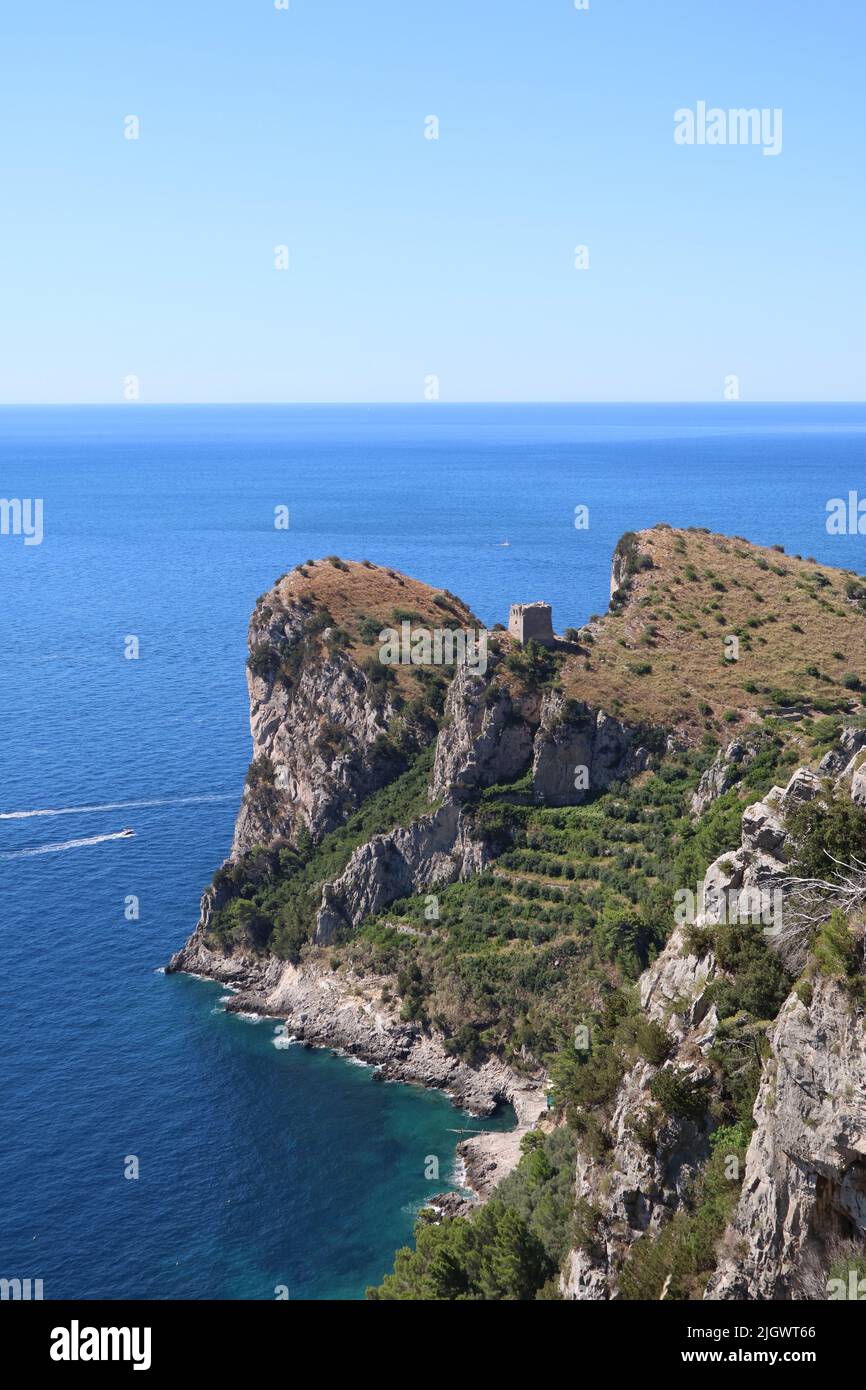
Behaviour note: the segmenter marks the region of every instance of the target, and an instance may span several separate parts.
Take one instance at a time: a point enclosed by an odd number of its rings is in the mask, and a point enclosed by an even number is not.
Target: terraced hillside
[[[383,664],[379,644],[383,627],[478,628],[462,601],[392,571],[331,557],[299,566],[258,600],[250,623],[248,677],[254,752],[230,856],[204,895],[199,926],[168,968],[210,975],[240,990],[230,1006],[282,1016],[297,1038],[347,1049],[392,1077],[441,1087],[481,1113],[533,1093],[533,1125],[489,1204],[475,1214],[418,1226],[416,1250],[403,1250],[374,1298],[503,1298],[700,1297],[712,1277],[724,1289],[800,1287],[780,1256],[763,1269],[776,1232],[756,1242],[748,1270],[717,1264],[717,1246],[741,1196],[725,1174],[732,1154],[740,1176],[759,1101],[774,1018],[817,999],[822,1010],[814,1035],[847,1016],[836,995],[861,1001],[862,932],[835,919],[816,934],[803,980],[763,933],[719,922],[708,932],[676,920],[678,890],[699,891],[705,873],[736,890],[744,876],[784,875],[787,854],[819,876],[833,869],[828,854],[866,858],[866,721],[862,701],[866,646],[866,580],[796,556],[701,531],[658,527],[622,538],[614,555],[611,610],[566,633],[554,649],[515,643],[500,625],[489,632],[486,667]],[[766,1118],[752,1166],[762,1173],[775,1141]],[[780,1202],[800,1202],[791,1173],[775,1173]],[[753,1183],[744,1185],[738,1230],[751,1230]],[[801,1147],[806,1166],[824,1172],[807,1127]],[[644,1234],[635,1192],[653,1214],[653,1238]],[[548,1086],[554,1109],[537,1124]],[[829,1229],[814,1246],[832,1254]],[[825,1149],[841,1164],[829,1127]]]
[[[485,872],[469,880],[395,902],[330,952],[332,966],[393,977],[406,1017],[442,1031],[462,1058],[473,1063],[492,1050],[518,1066],[529,1058],[545,1058],[568,1044],[577,1022],[597,1017],[610,990],[634,981],[667,940],[673,918],[675,888],[696,884],[711,860],[733,841],[745,805],[762,795],[792,767],[809,740],[782,732],[761,735],[758,755],[744,772],[742,783],[715,804],[712,814],[696,825],[689,814],[689,799],[710,752],[679,754],[628,786],[616,786],[582,807],[549,808],[527,805],[524,782],[485,791],[468,811],[480,824],[507,823],[510,845]]]

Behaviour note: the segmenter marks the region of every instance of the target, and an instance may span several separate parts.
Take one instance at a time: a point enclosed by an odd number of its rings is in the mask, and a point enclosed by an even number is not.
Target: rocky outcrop
[[[526,1114],[538,1114],[544,1102],[540,1076],[520,1077],[497,1058],[472,1068],[446,1049],[442,1036],[400,1018],[398,1002],[389,998],[389,979],[333,971],[312,959],[297,966],[271,956],[260,958],[235,951],[229,955],[214,947],[200,929],[170,962],[167,973],[187,972],[215,979],[238,991],[226,1004],[229,1011],[266,1015],[286,1021],[285,1038],[313,1046],[330,1048],[375,1066],[382,1079],[415,1083],[445,1091],[457,1105],[477,1115],[490,1115],[502,1102],[514,1103],[519,1123]]]
[[[780,888],[788,873],[789,845],[785,819],[792,809],[817,795],[821,787],[820,779],[808,769],[802,768],[794,772],[785,788],[774,787],[763,800],[746,807],[742,817],[741,846],[736,850],[722,855],[707,869],[703,884],[703,903],[706,921],[742,921],[763,922],[772,938]]]
[[[849,726],[842,729],[838,743],[824,755],[818,767],[818,775],[838,778],[851,774],[859,760],[858,756],[866,746],[866,729],[854,726]]]
[[[723,1244],[724,1255],[705,1296],[712,1299],[789,1299],[825,1297],[827,1267],[834,1242],[852,1237],[866,1240],[866,1028],[863,1014],[837,982],[819,974],[808,1006],[791,993],[769,1035],[771,1052],[754,1110],[756,1126],[747,1155],[744,1183],[736,1214]]]
[[[692,814],[697,818],[703,815],[713,802],[737,784],[747,766],[754,758],[757,751],[757,746],[736,738],[717,753],[712,763],[703,773],[691,801]]]
[[[819,775],[830,776],[836,780],[846,782],[849,786],[851,798],[859,806],[866,806],[866,741],[866,729],[852,726],[843,729],[839,743],[826,754],[819,765],[818,770]]]
[[[531,767],[533,796],[537,802],[553,806],[576,805],[609,786],[612,781],[626,779],[645,769],[651,758],[640,732],[586,703],[566,698],[557,689],[517,695],[495,680],[487,684],[463,668],[453,680],[446,707],[446,721],[437,743],[431,795],[462,796],[479,789],[512,780]]]
[[[532,783],[534,799],[544,805],[561,806],[580,804],[589,797],[605,789],[614,781],[628,779],[646,768],[650,759],[649,750],[641,743],[639,732],[585,703],[566,699],[558,692],[549,692],[543,699],[540,722],[533,741]]]
[[[514,697],[505,685],[486,680],[464,665],[457,670],[447,696],[443,727],[438,737],[430,792],[431,800],[446,796],[462,796],[472,791],[511,780],[525,771],[532,757],[534,731],[539,724],[541,700],[537,695]]]
[[[617,547],[612,558],[609,592],[610,601],[615,599],[628,578],[628,566],[625,554]]]
[[[605,1300],[616,1296],[618,1275],[633,1242],[647,1232],[654,1233],[673,1214],[709,1152],[710,1121],[664,1116],[652,1098],[651,1085],[661,1067],[641,1058],[627,1071],[615,1098],[610,1126],[613,1160],[600,1162],[581,1151],[578,1156],[576,1179],[577,1204],[595,1211],[595,1232],[592,1241],[573,1251],[562,1284],[563,1297],[578,1300]],[[705,1058],[714,1040],[718,1021],[714,1007],[709,1003],[708,988],[718,969],[711,953],[698,958],[688,951],[682,931],[676,930],[656,962],[640,977],[640,1002],[648,1017],[668,1030],[673,1045],[665,1066],[696,1082],[711,1086],[714,1075]]]
[[[320,945],[331,941],[340,929],[356,927],[368,916],[376,913],[397,899],[422,890],[444,885],[480,872],[491,857],[485,842],[473,837],[459,806],[451,801],[407,827],[374,837],[356,850],[340,878],[325,886],[317,919],[316,940]]]
[[[304,826],[315,841],[343,822],[366,797],[389,781],[403,768],[395,760],[394,746],[385,739],[398,709],[388,685],[374,686],[349,656],[331,644],[332,630],[322,626],[322,614],[308,601],[282,600],[279,585],[258,601],[249,625],[250,660],[247,667],[253,758],[236,824],[231,856],[235,860],[256,846],[281,838],[293,843]],[[404,748],[406,758],[430,739],[430,729],[405,727]]]
[[[756,1127],[747,1155],[745,1179],[734,1220],[721,1243],[722,1256],[705,1296],[716,1299],[784,1299],[827,1296],[823,1283],[834,1244],[866,1237],[866,1018],[840,983],[819,974],[808,1006],[792,992],[769,1033],[770,1050],[754,1111]],[[577,1163],[576,1196],[595,1215],[594,1237],[572,1253],[562,1284],[564,1296],[585,1301],[617,1297],[619,1274],[635,1240],[658,1230],[674,1211],[708,1155],[709,1123],[668,1119],[653,1133],[651,1086],[659,1068],[639,1059],[625,1075],[615,1098],[610,1125],[612,1156],[600,1162],[581,1152]],[[791,810],[821,793],[821,777],[800,767],[784,788],[778,787],[744,811],[740,848],[719,857],[706,873],[697,928],[727,921],[764,921],[769,942],[775,938],[778,884],[787,877],[790,848],[784,821]],[[683,929],[678,928],[639,983],[640,1003],[649,1018],[665,1025],[676,1043],[665,1065],[715,1084],[708,1059],[719,1023],[709,987],[719,970],[712,954],[692,955]],[[842,776],[851,769],[849,758],[838,761]]]

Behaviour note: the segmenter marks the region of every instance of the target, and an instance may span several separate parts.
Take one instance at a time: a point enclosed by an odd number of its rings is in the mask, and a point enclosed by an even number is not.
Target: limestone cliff
[[[372,792],[389,782],[435,733],[435,725],[416,708],[408,709],[403,687],[388,669],[371,666],[376,631],[396,621],[387,604],[411,604],[431,620],[432,591],[413,581],[368,567],[343,565],[343,570],[324,562],[287,575],[257,602],[249,624],[247,675],[253,757],[237,821],[231,854],[235,860],[254,847],[280,838],[296,844],[302,828],[316,841],[340,824]],[[391,737],[398,725],[399,741]]]
[[[787,997],[768,1035],[769,1048],[754,1109],[754,1127],[736,1214],[719,1244],[719,1262],[704,1296],[713,1299],[826,1298],[826,1281],[834,1250],[852,1239],[862,1244],[866,1230],[866,1012],[843,982],[817,972],[806,994],[799,988]],[[651,1084],[659,1068],[640,1058],[625,1075],[616,1095],[610,1127],[612,1150],[600,1161],[584,1152],[577,1158],[576,1195],[596,1213],[592,1239],[573,1251],[562,1285],[564,1297],[585,1300],[617,1298],[622,1267],[635,1241],[657,1233],[679,1207],[707,1156],[711,1123],[669,1118],[647,1143],[647,1117],[652,1109]],[[769,906],[766,933],[781,951],[785,946],[772,914],[780,909],[772,893],[789,891],[790,838],[785,822],[793,809],[819,795],[823,782],[805,766],[743,813],[741,846],[717,859],[707,871],[697,930],[725,921],[759,920]],[[711,1052],[720,1026],[711,985],[723,975],[711,950],[695,956],[685,929],[676,928],[661,955],[639,981],[640,1004],[648,1018],[664,1025],[675,1041],[664,1066],[704,1081],[711,1099],[716,1080]],[[851,790],[862,731],[846,730],[839,745],[821,762],[824,773],[833,770],[841,790]]]
[[[771,1053],[754,1111],[756,1127],[747,1155],[745,1178],[736,1214],[723,1243],[723,1257],[705,1295],[712,1299],[770,1299],[827,1298],[827,1274],[836,1242],[866,1239],[866,1018],[837,981],[818,975],[808,1005],[794,992],[786,1001],[770,1034]]]
[[[483,873],[514,841],[519,814],[579,805],[652,769],[666,750],[678,755],[735,723],[740,731],[703,774],[691,804],[695,819],[744,778],[768,749],[756,700],[776,674],[782,648],[776,631],[750,648],[749,596],[757,583],[794,618],[818,603],[835,674],[813,692],[818,711],[831,694],[842,711],[851,694],[832,661],[864,625],[837,577],[827,579],[814,566],[717,537],[662,528],[623,538],[613,559],[611,612],[581,628],[580,639],[542,651],[491,631],[487,666],[384,665],[378,656],[382,631],[405,625],[457,629],[480,625],[459,598],[379,567],[331,559],[299,566],[258,600],[250,623],[248,678],[253,755],[229,858],[202,899],[199,926],[168,967],[217,978],[238,991],[230,1006],[285,1018],[289,1037],[346,1051],[379,1067],[383,1075],[442,1087],[468,1108],[487,1114],[502,1098],[520,1101],[526,1116],[539,1114],[542,1048],[522,1043],[508,1052],[520,1074],[499,1060],[510,1035],[483,1027],[483,1046],[460,1055],[462,995],[439,990],[436,1009],[403,1015],[387,965],[351,953],[373,936],[418,929],[381,919],[389,905]],[[565,1297],[588,1300],[622,1296],[621,1279],[638,1241],[651,1241],[688,1202],[709,1158],[723,1090],[717,1046],[731,1023],[715,1001],[732,980],[720,946],[710,950],[694,932],[763,911],[792,873],[789,819],[832,779],[859,805],[866,804],[866,732],[852,722],[814,770],[806,766],[744,810],[739,842],[709,865],[697,924],[675,927],[638,984],[639,1017],[652,1031],[648,1042],[630,1038],[627,1065],[613,1075],[603,1143],[582,1145],[574,1192],[587,1221],[562,1280]],[[820,1277],[833,1239],[865,1232],[863,1016],[840,981],[818,976],[812,995],[792,993],[769,1029],[803,949],[766,932],[789,972],[747,1042],[767,1041],[743,1188],[707,1297],[798,1297]],[[558,982],[573,942],[565,939],[581,877],[569,862],[537,942],[523,921],[498,956],[525,959],[527,1028],[537,979]],[[743,632],[751,679],[743,683],[719,654],[681,673],[687,643],[723,601],[722,623]],[[699,1090],[707,1102],[700,1114],[659,1107],[666,1084]],[[535,893],[550,887],[544,849],[525,872]],[[475,1167],[479,1192],[501,1174],[482,1147]],[[738,579],[728,587],[712,568],[720,559]],[[794,681],[804,655],[797,647],[784,674]],[[488,876],[502,895],[507,858]],[[631,929],[621,911],[602,927]],[[446,933],[433,929],[428,939],[439,952]],[[639,804],[611,809],[640,819]],[[370,933],[356,930],[373,916],[380,918]],[[637,859],[626,841],[624,864]]]
[[[566,698],[558,688],[527,689],[518,682],[510,684],[501,666],[494,679],[488,683],[463,670],[458,671],[448,694],[445,724],[437,742],[431,796],[463,796],[486,787],[507,782],[529,771],[533,798],[539,803],[552,806],[578,805],[609,786],[612,781],[625,780],[648,767],[651,755],[646,743],[648,731],[628,725],[586,702]]]
[[[491,857],[488,844],[474,837],[458,805],[448,800],[443,806],[406,827],[373,837],[354,852],[345,871],[337,880],[324,886],[317,919],[315,941],[326,945],[340,929],[356,927],[368,916],[375,914],[395,900],[422,890],[430,890],[481,871]]]
[[[653,1233],[674,1213],[707,1156],[710,1125],[706,1119],[659,1117],[652,1097],[651,1084],[662,1067],[641,1058],[624,1077],[614,1102],[610,1131],[612,1158],[601,1161],[582,1151],[577,1155],[576,1194],[578,1205],[587,1204],[597,1212],[595,1232],[582,1248],[573,1251],[563,1282],[563,1296],[580,1300],[606,1300],[616,1296],[618,1274],[633,1242],[646,1232]],[[706,1060],[718,1022],[714,1007],[707,1002],[707,988],[717,972],[712,954],[697,958],[685,946],[682,932],[676,930],[658,960],[640,979],[640,1002],[648,1017],[666,1029],[675,1043],[663,1067],[702,1085],[712,1081],[712,1072]]]

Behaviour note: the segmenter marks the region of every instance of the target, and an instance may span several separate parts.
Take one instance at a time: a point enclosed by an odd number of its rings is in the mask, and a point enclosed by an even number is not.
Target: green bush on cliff
[[[497,1188],[496,1197],[467,1218],[446,1219],[434,1225],[421,1219],[415,1227],[415,1249],[406,1247],[396,1253],[393,1274],[387,1275],[380,1286],[367,1289],[367,1298],[378,1301],[411,1300],[524,1301],[555,1296],[555,1280],[570,1245],[573,1190],[574,1139],[568,1130],[562,1127],[547,1135],[534,1130],[522,1138],[523,1155],[516,1169]]]
[[[707,1083],[703,1080],[697,1080],[673,1068],[666,1068],[656,1074],[651,1083],[650,1090],[653,1100],[657,1102],[665,1113],[673,1117],[699,1121],[705,1116],[707,1108]]]
[[[736,789],[732,789],[714,801],[705,813],[694,825],[683,829],[682,846],[676,857],[674,873],[679,885],[693,887],[702,881],[707,869],[720,855],[738,845],[741,837],[741,820],[747,801]]]
[[[650,1018],[643,1016],[636,1025],[636,1042],[641,1056],[647,1061],[654,1065],[662,1065],[667,1059],[673,1047],[673,1039],[663,1026]]]
[[[619,1297],[629,1301],[657,1301],[663,1297],[673,1300],[700,1299],[710,1275],[715,1267],[717,1245],[732,1214],[740,1190],[751,1125],[742,1124],[717,1130],[711,1138],[711,1156],[681,1208],[656,1235],[646,1234],[632,1244],[619,1279]]]
[[[796,845],[796,855],[791,867],[792,873],[799,876],[832,879],[841,865],[850,865],[853,859],[866,859],[866,812],[841,791],[835,789],[798,806],[787,815],[787,827]]]
[[[798,995],[807,1006],[811,1004],[814,977],[818,973],[828,976],[841,984],[853,1002],[862,1008],[866,1001],[866,977],[863,972],[863,936],[853,932],[845,915],[840,909],[835,909],[827,921],[822,923],[813,942],[803,979],[799,982]]]
[[[303,944],[310,939],[321,898],[321,885],[338,878],[354,850],[374,835],[407,824],[430,809],[427,788],[434,752],[432,744],[418,754],[407,771],[370,796],[346,824],[324,837],[315,847],[301,829],[298,852],[289,847],[257,850],[217,871],[213,884],[229,891],[233,897],[211,918],[210,933],[218,942],[259,950],[270,950],[282,957],[296,962]],[[249,906],[237,906],[240,900]]]
[[[511,674],[516,675],[527,688],[534,691],[545,689],[552,685],[558,673],[562,658],[561,654],[541,645],[532,638],[523,647],[513,646],[504,659],[504,666]]]

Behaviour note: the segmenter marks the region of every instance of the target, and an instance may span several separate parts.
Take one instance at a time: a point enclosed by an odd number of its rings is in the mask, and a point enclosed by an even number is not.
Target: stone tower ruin
[[[523,645],[532,639],[543,646],[554,646],[555,640],[552,625],[552,610],[549,604],[542,602],[535,602],[524,604],[514,604],[510,607],[508,627],[509,634]]]

